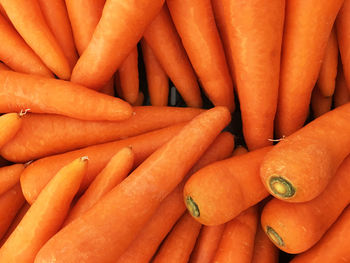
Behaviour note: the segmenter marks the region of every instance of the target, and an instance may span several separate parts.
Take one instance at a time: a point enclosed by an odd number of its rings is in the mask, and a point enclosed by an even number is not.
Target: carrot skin
[[[265,233],[259,223],[257,228],[257,232],[255,238],[254,250],[253,252],[252,263],[278,263],[279,250],[277,248],[270,240]]]
[[[4,194],[6,192],[16,185],[18,183],[19,183],[20,176],[24,169],[25,168],[23,164],[12,164],[14,165],[5,166],[0,168],[0,195]]]
[[[334,104],[335,108],[336,108],[345,104],[349,102],[350,100],[350,90],[347,86],[344,75],[343,71],[342,66],[339,66],[338,68],[338,72],[336,82],[336,86],[334,94]]]
[[[142,106],[144,102],[144,98],[145,100],[143,92],[139,92],[139,93],[136,100],[133,104],[133,106]]]
[[[326,113],[330,111],[332,106],[332,96],[328,97],[325,97],[322,93],[321,88],[317,85],[316,85],[312,93],[311,98],[311,106],[312,112],[314,117],[317,118]]]
[[[8,142],[15,137],[19,130],[20,130],[22,123],[22,119],[19,114],[15,113],[9,113],[0,116],[0,148],[1,148]]]
[[[99,90],[99,92],[103,93],[110,96],[115,97],[114,80],[114,76],[112,76],[112,77],[104,87]]]

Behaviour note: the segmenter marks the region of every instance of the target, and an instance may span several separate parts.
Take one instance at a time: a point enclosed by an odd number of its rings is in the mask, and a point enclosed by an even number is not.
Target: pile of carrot
[[[219,263],[350,262],[349,246],[350,242],[350,106],[350,0],[139,0],[0,0],[0,263],[187,263]]]

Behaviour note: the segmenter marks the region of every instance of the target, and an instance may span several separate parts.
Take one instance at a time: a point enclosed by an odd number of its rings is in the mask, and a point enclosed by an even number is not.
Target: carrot
[[[110,160],[105,167],[96,177],[89,187],[79,199],[72,209],[70,211],[64,223],[64,226],[68,224],[83,214],[95,204],[107,193],[111,190],[117,185],[127,176],[131,169],[133,165],[134,159],[134,154],[131,149],[127,147],[128,148],[123,148],[114,155]]]
[[[145,97],[144,96],[143,92],[140,91],[138,95],[137,99],[134,103],[133,106],[142,106],[144,102]]]
[[[349,102],[350,102],[350,89],[348,88],[345,80],[343,70],[341,65],[338,69],[338,72],[336,82],[336,86],[334,94],[334,106],[337,107],[341,106]]]
[[[218,263],[234,263],[238,262],[243,263],[250,263],[252,259],[253,252],[254,246],[254,241],[257,227],[258,219],[257,207],[251,207],[242,213],[237,217],[231,221],[227,223],[225,228],[217,251],[214,258],[213,262]]]
[[[19,183],[20,176],[25,167],[23,164],[12,164],[14,165],[5,166],[0,168],[0,195],[3,194],[9,190],[13,187],[18,183]]]
[[[55,258],[57,263],[62,262],[68,263],[83,260],[87,263],[94,262],[111,262],[118,258],[126,249],[154,213],[164,198],[179,184],[190,169],[214,140],[219,133],[230,121],[230,112],[224,107],[216,107],[196,117],[168,142],[157,150],[129,175],[126,179],[110,192],[99,202],[82,216],[65,227],[49,241],[40,251],[36,259],[36,263],[46,262],[50,258]],[[63,245],[69,240],[69,247]]]
[[[268,202],[265,206],[262,213],[261,222],[264,230],[270,238],[280,249],[289,253],[300,253],[307,250],[317,243],[327,230],[335,221],[344,209],[350,202],[350,198],[347,189],[350,184],[350,179],[348,175],[350,167],[350,156],[348,156],[338,169],[336,174],[325,190],[318,196],[311,201],[300,203],[290,203],[275,199]]]
[[[317,85],[320,89],[320,93],[325,97],[329,97],[333,95],[335,87],[336,75],[337,77],[338,59],[339,51],[337,37],[335,27],[333,27],[326,48],[325,55],[323,59],[320,71],[318,78]]]
[[[322,93],[321,89],[319,85],[316,85],[313,90],[311,97],[311,106],[313,114],[314,117],[317,118],[326,113],[330,111],[332,106],[332,96],[328,97],[325,97]]]
[[[181,130],[184,124],[179,124],[177,125],[147,133],[127,139],[88,147],[78,150],[48,157],[41,159],[32,163],[25,169],[20,178],[22,189],[27,201],[31,204],[34,202],[40,192],[60,168],[69,163],[80,156],[89,156],[89,165],[86,177],[84,178],[81,186],[81,190],[85,190],[114,154],[123,147],[131,146],[135,154],[135,166],[139,165],[142,161],[146,158],[160,146],[166,142]]]
[[[11,70],[8,66],[1,62],[0,65],[0,70],[7,70],[11,71]]]
[[[113,98],[109,96],[90,90],[82,86],[66,81],[41,77],[8,71],[0,71],[0,112],[11,112],[29,108],[31,112],[40,113],[47,113],[60,114],[79,119],[92,120],[124,120],[132,116],[132,110],[129,104],[117,98]]]
[[[31,74],[40,75],[48,77],[53,77],[53,74],[51,72],[41,60],[25,42],[8,21],[6,21],[4,17],[0,15],[0,36],[1,40],[0,53],[0,59],[11,68],[16,71]]]
[[[7,15],[5,10],[4,9],[0,3],[0,13],[2,17],[6,19],[7,22],[11,23],[11,22]]]
[[[269,195],[264,187],[259,176],[259,172],[260,166],[267,152],[271,150],[270,146],[238,156],[234,156],[228,159],[216,162],[203,168],[189,178],[184,188],[184,197],[187,208],[195,219],[205,225],[215,225],[222,224],[229,221],[251,206],[256,204]]]
[[[286,13],[281,62],[280,85],[277,111],[275,124],[277,137],[288,136],[297,130],[302,127],[307,117],[312,90],[316,82],[319,73],[329,37],[336,17],[344,1],[340,0],[331,1],[327,0],[312,0],[306,1],[302,0],[286,1]]]
[[[78,57],[74,42],[72,30],[67,11],[66,5],[64,0],[46,1],[48,0],[38,0],[41,10],[46,21],[48,26],[52,32],[68,61],[71,69],[72,69],[77,61]]]
[[[195,220],[186,212],[179,220],[174,227],[167,237],[164,241],[152,262],[153,263],[171,262],[182,263],[187,263],[201,228],[201,224],[200,224]]]
[[[183,188],[186,178],[162,201],[162,202],[152,217],[148,221],[126,251],[121,255],[117,261],[117,263],[131,263],[135,262],[142,263],[148,263],[156,251],[162,241],[182,214],[186,211],[182,196]],[[208,149],[191,169],[186,177],[188,177],[195,172],[206,165],[218,160],[226,158],[230,155],[234,146],[234,138],[229,132],[224,132],[219,135]]]
[[[99,90],[102,93],[115,97],[114,83],[115,79],[114,81],[114,76],[112,76],[112,77],[104,87]]]
[[[197,109],[174,107],[155,107],[145,106],[143,107],[133,107],[134,113],[131,118],[124,121],[117,122],[87,121],[79,120],[63,116],[46,114],[33,114],[29,113],[22,117],[22,127],[14,138],[0,149],[0,154],[6,158],[15,162],[24,162],[55,154],[61,153],[93,145],[112,141],[122,139],[165,127],[190,120],[204,110]]]
[[[71,80],[72,81],[94,89],[98,89],[105,85],[139,41],[148,24],[154,19],[164,3],[164,0],[158,0],[148,1],[144,0],[135,2],[126,2],[123,0],[108,0],[105,4],[101,18],[88,45],[82,54],[73,70]]]
[[[350,240],[350,206],[348,206],[339,218],[321,240],[313,247],[309,250],[303,253],[296,256],[290,263],[314,263],[321,262],[325,263],[340,262],[350,262],[350,255],[348,251],[348,248]]]
[[[42,60],[48,68],[60,78],[66,80],[70,78],[71,70],[68,61],[61,48],[47,24],[40,8],[39,2],[35,0],[1,0],[0,3],[4,8],[13,25],[26,42]]]
[[[341,163],[350,152],[350,137],[345,135],[350,133],[350,103],[349,103],[323,115],[280,142],[267,154],[264,161],[261,166],[260,175],[263,182],[267,190],[277,198],[292,202],[305,202],[311,200],[320,194],[331,180],[336,170]],[[338,138],[335,140],[330,140],[330,138]]]
[[[214,105],[219,105],[228,107],[231,112],[235,110],[234,100],[233,85],[230,75],[221,41],[216,26],[213,12],[210,0],[205,1],[201,0],[191,1],[167,0],[168,7],[177,30],[181,38],[190,60],[199,78],[205,92]]]
[[[141,42],[143,58],[145,65],[146,70],[147,78],[148,89],[150,100],[151,105],[158,106],[168,106],[169,84],[169,80],[167,75],[150,47],[143,38]]]
[[[25,200],[22,193],[21,188],[19,184],[18,184],[12,188],[8,191],[0,196],[0,212],[1,210],[0,217],[0,239],[2,238],[11,224],[11,223],[22,206],[24,204]]]
[[[34,204],[29,209],[21,221],[0,249],[0,261],[3,262],[16,263],[14,262],[29,263],[34,262],[35,257],[40,248],[58,231],[69,209],[71,201],[78,190],[81,181],[87,171],[88,157],[82,157],[63,167],[43,190]]]
[[[9,113],[0,116],[0,148],[1,148],[8,142],[12,139],[13,139],[20,129],[22,124],[22,119],[20,115],[16,113]]]
[[[251,263],[278,263],[279,250],[276,247],[270,240],[265,233],[260,225],[258,225],[256,234],[252,260]]]
[[[235,149],[232,155],[233,156],[237,156],[242,155],[248,152],[248,151],[245,147],[241,146],[238,145]]]
[[[144,34],[144,39],[154,53],[156,57],[166,73],[172,81],[188,106],[193,107],[201,107],[203,102],[201,96],[196,76],[182,43],[171,18],[169,11],[165,4],[158,15],[147,28]]]

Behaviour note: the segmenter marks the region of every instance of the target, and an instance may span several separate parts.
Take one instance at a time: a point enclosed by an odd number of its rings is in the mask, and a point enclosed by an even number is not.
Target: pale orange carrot
[[[19,183],[20,176],[23,171],[25,167],[23,164],[13,164],[15,165],[5,166],[0,168],[0,195],[3,194],[9,190],[13,187],[18,183]]]
[[[22,119],[20,115],[16,113],[9,113],[0,116],[0,148],[1,148],[8,142],[13,138],[15,137],[17,133],[20,129],[22,124]]]

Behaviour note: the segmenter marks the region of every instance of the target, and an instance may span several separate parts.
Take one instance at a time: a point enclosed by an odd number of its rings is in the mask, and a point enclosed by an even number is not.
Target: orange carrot
[[[350,156],[348,156],[339,168],[336,174],[325,190],[318,196],[311,201],[300,203],[290,203],[275,199],[271,200],[265,206],[261,218],[262,227],[270,238],[280,249],[289,253],[300,253],[307,250],[317,243],[331,225],[332,225],[343,210],[350,202],[350,198],[347,190],[350,185],[350,177],[348,176],[350,168]]]
[[[350,103],[329,112],[316,119],[293,134],[280,142],[267,154],[261,167],[260,176],[266,188],[273,195],[277,198],[292,202],[305,202],[311,200],[317,196],[323,191],[334,175],[336,170],[341,163],[350,152],[350,137],[346,135],[350,133]],[[337,140],[330,140],[330,138],[337,138]]]
[[[332,106],[332,96],[328,97],[325,97],[322,93],[321,89],[319,85],[316,85],[313,90],[311,97],[311,106],[313,114],[314,117],[317,118],[326,113],[330,111]]]
[[[6,20],[7,22],[11,23],[11,22],[7,15],[5,10],[4,9],[0,3],[0,12],[1,16],[3,16]]]
[[[193,107],[202,107],[202,100],[199,87],[197,82],[197,78],[185,51],[169,13],[169,11],[166,5],[164,6],[158,15],[148,27],[144,33],[144,39],[150,47],[166,73],[172,81],[188,106]]]
[[[156,251],[162,241],[182,214],[186,211],[182,196],[183,188],[186,178],[184,179],[162,202],[157,210],[145,225],[126,251],[119,257],[117,263],[131,263],[135,262],[142,263],[148,263]],[[215,161],[227,158],[232,152],[234,145],[234,138],[229,132],[224,132],[219,135],[208,149],[191,169],[186,177],[189,176],[201,168]]]
[[[21,221],[0,249],[0,262],[14,263],[18,262],[25,263],[30,263],[34,262],[35,257],[40,248],[58,231],[69,209],[71,201],[78,190],[81,182],[87,170],[88,157],[82,157],[63,167],[43,190],[34,204],[29,209]]]
[[[153,263],[171,262],[178,263],[187,263],[194,246],[202,225],[195,220],[186,212],[179,220],[174,227],[167,237],[164,241],[152,262]]]
[[[133,106],[142,106],[144,102],[144,96],[143,92],[139,92],[137,99],[134,103]]]
[[[32,163],[25,169],[20,178],[22,189],[27,201],[31,204],[34,202],[40,192],[60,168],[69,163],[80,156],[89,156],[89,165],[86,177],[84,178],[81,186],[81,190],[85,190],[114,154],[123,147],[131,146],[135,154],[135,166],[139,165],[142,161],[146,158],[160,146],[166,142],[181,130],[184,124],[179,124],[177,125],[147,133],[127,139],[88,147],[78,150],[48,157],[41,159]]]
[[[199,78],[205,92],[214,105],[219,105],[228,107],[232,112],[235,108],[234,101],[233,84],[230,75],[221,41],[217,30],[210,0],[183,1],[177,0],[167,0],[169,9],[177,30],[181,38],[190,60]]]
[[[301,0],[286,1],[286,11],[285,26],[283,40],[281,64],[280,85],[277,112],[275,124],[277,137],[288,136],[297,130],[302,127],[307,117],[312,90],[317,80],[329,37],[336,17],[344,1],[345,0],[336,0],[332,1],[326,0],[311,0],[307,1]]]
[[[256,234],[252,260],[251,263],[279,263],[278,259],[279,253],[277,248],[270,240],[265,233],[260,225],[258,225]]]
[[[71,70],[68,61],[61,48],[47,24],[40,8],[39,2],[35,0],[1,0],[0,3],[1,3],[15,28],[27,43],[41,59],[51,71],[55,73],[60,78],[66,80],[70,78]]]
[[[184,188],[184,197],[187,208],[195,219],[206,225],[215,225],[222,224],[229,221],[251,206],[256,204],[269,195],[264,187],[259,176],[259,169],[264,157],[272,147],[266,147],[239,156],[235,156],[228,159],[216,162],[203,168],[193,175],[187,182]]]
[[[29,109],[33,112],[38,113],[51,113],[64,115],[78,119],[93,120],[124,120],[131,117],[132,109],[129,104],[117,98],[113,98],[109,96],[93,91],[82,86],[66,81],[41,77],[8,71],[0,71],[0,112],[8,112],[19,111],[22,109]]]
[[[189,121],[204,110],[192,108],[168,107],[155,107],[145,106],[143,107],[133,107],[134,113],[131,118],[120,122],[85,121],[57,115],[43,114],[33,114],[29,113],[22,117],[22,123],[21,128],[15,137],[0,149],[0,154],[10,161],[17,162],[25,162],[47,156],[81,148],[88,146],[126,138],[186,121]]]
[[[104,168],[96,177],[89,187],[79,199],[72,209],[70,211],[64,223],[64,226],[68,224],[80,216],[84,213],[100,200],[103,196],[111,190],[118,184],[127,176],[131,169],[133,165],[134,159],[134,154],[131,149],[131,148],[127,147],[123,148],[114,155]]]
[[[0,65],[0,70],[11,70],[8,66],[1,62]]]
[[[238,145],[235,149],[232,155],[233,156],[237,156],[242,155],[248,152],[248,151],[245,147],[241,146]]]
[[[99,89],[106,84],[140,39],[147,26],[155,17],[164,3],[164,0],[155,0],[151,1],[145,0],[134,2],[126,2],[123,0],[108,0],[104,6],[102,16],[87,47],[79,59],[73,70],[71,79],[72,81],[94,89]]]
[[[168,102],[169,86],[169,80],[167,75],[158,61],[154,53],[150,47],[143,38],[141,42],[143,57],[146,69],[148,89],[150,100],[151,105],[158,106],[167,106]]]
[[[69,263],[83,260],[87,263],[94,262],[110,262],[120,256],[130,244],[142,228],[152,216],[162,201],[182,180],[185,175],[201,156],[222,130],[230,121],[230,114],[226,107],[216,107],[196,117],[168,142],[157,150],[138,167],[121,183],[111,191],[99,202],[82,216],[65,227],[49,241],[40,251],[36,259],[36,263],[46,262],[50,258],[55,258],[57,263],[62,262]],[[69,247],[64,245],[69,240]]]
[[[1,40],[0,51],[0,59],[6,64],[14,70],[20,72],[31,74],[40,75],[48,77],[53,77],[53,74],[51,72],[41,60],[25,42],[8,21],[6,21],[0,14],[0,36]]]
[[[256,233],[258,218],[257,207],[254,206],[246,210],[233,220],[226,224],[218,249],[214,258],[213,262],[218,263],[234,263],[238,262],[243,263],[250,263],[252,259],[253,252],[254,246],[254,241]]]
[[[115,97],[114,83],[115,79],[114,81],[114,76],[112,76],[112,77],[104,87],[99,90],[102,93]]]
[[[15,137],[17,133],[20,129],[22,124],[22,119],[20,115],[16,113],[9,113],[0,116],[0,148],[1,148],[8,142]]]
[[[343,70],[341,65],[338,69],[338,72],[336,82],[336,86],[334,94],[334,106],[337,107],[341,106],[349,102],[350,102],[350,88],[348,88],[345,80]]]
[[[20,176],[25,167],[24,166],[23,164],[16,164],[12,165],[3,167],[0,168],[0,195],[3,194],[9,190],[13,187],[18,183],[19,183]]]

